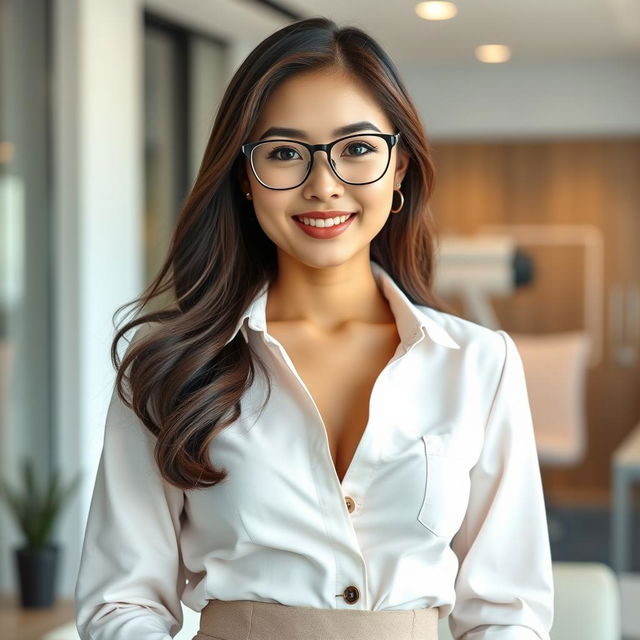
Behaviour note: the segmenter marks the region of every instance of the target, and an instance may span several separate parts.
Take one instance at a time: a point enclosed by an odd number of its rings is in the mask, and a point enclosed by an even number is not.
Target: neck
[[[317,333],[334,334],[347,330],[356,324],[385,324],[394,323],[394,317],[385,297],[379,289],[372,273],[368,249],[342,264],[319,267],[311,267],[279,251],[279,267],[278,276],[268,291],[266,310],[266,323],[293,323],[299,326],[303,325]]]

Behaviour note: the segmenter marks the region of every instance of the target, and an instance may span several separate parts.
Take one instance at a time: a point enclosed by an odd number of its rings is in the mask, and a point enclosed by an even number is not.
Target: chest
[[[319,338],[272,323],[269,327],[269,333],[281,343],[292,361],[298,374],[305,384],[317,407],[325,426],[331,455],[338,477],[342,483],[369,419],[369,401],[374,384],[380,373],[394,355],[400,342],[395,324],[377,326],[373,329],[360,331],[338,338]]]

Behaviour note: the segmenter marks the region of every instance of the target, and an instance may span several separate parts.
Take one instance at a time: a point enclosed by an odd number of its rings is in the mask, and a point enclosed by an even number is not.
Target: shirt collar
[[[373,275],[377,283],[388,302],[395,318],[398,331],[401,341],[407,347],[421,339],[423,331],[436,343],[446,347],[459,349],[460,346],[443,327],[421,310],[420,305],[414,305],[389,274],[377,262],[370,260]],[[246,319],[250,329],[266,332],[266,305],[268,293],[268,284],[267,282],[247,308],[238,322],[232,335],[227,342],[231,341],[241,329],[244,339],[248,341],[245,324]]]

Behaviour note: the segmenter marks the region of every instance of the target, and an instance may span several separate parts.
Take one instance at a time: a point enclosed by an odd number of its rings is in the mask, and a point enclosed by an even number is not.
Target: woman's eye
[[[295,156],[299,154],[295,149],[287,147],[280,147],[272,150],[267,158],[274,158],[278,160],[288,160],[295,159]],[[281,152],[291,154],[287,157],[284,157],[278,154],[282,153]]]
[[[375,149],[368,144],[360,143],[353,143],[346,146],[346,150],[350,152],[350,155],[360,156],[365,155],[370,152],[375,151]],[[354,149],[362,149],[365,151],[359,152],[353,152]]]

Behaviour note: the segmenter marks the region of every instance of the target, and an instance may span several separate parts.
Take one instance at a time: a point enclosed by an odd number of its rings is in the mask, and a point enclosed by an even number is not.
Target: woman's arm
[[[185,583],[178,540],[184,492],[163,480],[157,468],[153,455],[155,439],[130,408],[122,403],[114,388],[106,419],[103,447],[92,496],[75,593],[76,607],[76,625],[82,640],[170,640],[182,626],[182,611],[180,599]]]
[[[471,492],[465,520],[450,544],[460,563],[455,586],[457,599],[449,621],[451,632],[457,640],[548,640],[553,617],[553,602],[554,592],[550,548],[539,465],[523,366],[513,339],[505,331],[497,330],[505,342],[505,354],[501,376],[486,426],[484,442],[480,458],[470,472]]]

